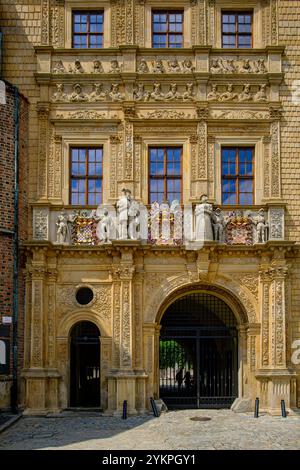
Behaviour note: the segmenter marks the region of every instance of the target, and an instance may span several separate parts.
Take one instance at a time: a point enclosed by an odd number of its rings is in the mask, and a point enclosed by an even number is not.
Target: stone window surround
[[[263,184],[264,180],[263,171],[264,168],[263,161],[264,150],[263,137],[259,136],[255,137],[251,136],[243,136],[243,138],[235,136],[221,137],[214,137],[215,145],[214,143],[215,165],[215,185],[216,205],[222,205],[221,178],[221,150],[222,146],[246,147],[250,146],[254,147],[254,198],[253,205],[259,205],[263,204]]]
[[[247,0],[247,2],[244,0],[216,0],[215,13],[215,36],[215,44],[212,46],[226,51],[226,48],[222,49],[222,32],[221,34],[222,26],[222,18],[221,16],[222,10],[241,11],[246,11],[253,10],[253,27],[252,31],[253,39],[253,49],[263,47],[262,40],[262,19],[261,4],[261,0]],[[241,49],[244,50],[252,50],[250,49]]]
[[[190,202],[190,169],[191,165],[189,163],[191,156],[190,144],[188,136],[176,137],[168,137],[164,138],[164,136],[159,137],[155,136],[151,137],[147,136],[143,138],[141,157],[141,164],[142,172],[141,177],[142,199],[144,204],[148,205],[149,183],[149,166],[148,162],[149,154],[149,147],[156,146],[182,146],[182,203],[185,204]]]
[[[103,161],[102,194],[103,202],[107,201],[109,194],[109,136],[107,135],[102,137],[96,136],[86,136],[82,137],[80,134],[80,129],[78,129],[78,136],[71,134],[67,134],[62,137],[63,172],[62,175],[62,201],[64,206],[71,205],[69,192],[70,182],[70,148],[73,146],[88,146],[90,145],[103,147]]]
[[[175,10],[182,9],[184,13],[183,24],[183,48],[189,48],[192,46],[191,39],[191,4],[190,0],[170,0],[166,1],[158,0],[146,0],[145,5],[145,48],[152,48],[152,10],[156,9],[159,10]],[[180,49],[175,48],[171,50],[179,52]],[[156,50],[160,49],[153,49]]]
[[[99,10],[104,12],[104,18],[103,41],[103,48],[107,48],[111,46],[111,6],[109,0],[100,0],[88,1],[82,2],[82,0],[66,0],[65,5],[65,48],[72,48],[72,10]],[[85,49],[75,49],[84,51]],[[93,49],[96,51],[98,49]]]

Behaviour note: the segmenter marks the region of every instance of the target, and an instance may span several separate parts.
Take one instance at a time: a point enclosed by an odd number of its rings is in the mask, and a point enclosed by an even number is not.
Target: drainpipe
[[[13,302],[12,335],[13,349],[12,347],[13,357],[13,378],[11,392],[11,408],[13,413],[18,413],[18,378],[17,374],[18,368],[18,309],[19,305],[18,292],[19,285],[18,284],[18,271],[19,257],[18,234],[19,202],[19,123],[20,119],[19,110],[19,104],[20,100],[18,90],[14,86],[14,224],[13,247]]]

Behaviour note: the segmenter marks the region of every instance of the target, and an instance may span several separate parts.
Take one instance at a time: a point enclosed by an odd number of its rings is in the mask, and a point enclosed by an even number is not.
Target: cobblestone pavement
[[[152,416],[131,417],[126,420],[120,418],[104,416],[95,413],[81,412],[65,412],[59,417],[23,417],[15,424],[0,435],[0,449],[29,450],[27,449],[105,450],[166,449],[170,450],[199,449],[300,449],[300,415],[286,418],[263,415],[256,419],[250,414],[236,414],[229,410],[184,410],[164,413],[159,419]],[[210,421],[192,421],[192,417],[210,417]]]

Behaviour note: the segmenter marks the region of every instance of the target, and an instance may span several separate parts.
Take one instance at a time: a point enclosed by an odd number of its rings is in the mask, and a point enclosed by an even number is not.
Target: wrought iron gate
[[[225,302],[218,298],[205,293],[194,293],[180,299],[170,306],[163,317],[160,341],[160,395],[170,408],[218,408],[229,407],[237,396],[237,339],[236,320],[232,312]]]

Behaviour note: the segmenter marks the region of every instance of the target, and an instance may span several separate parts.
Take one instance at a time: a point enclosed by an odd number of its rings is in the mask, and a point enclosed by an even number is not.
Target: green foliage
[[[175,340],[160,340],[160,366],[159,364],[160,369],[179,367],[178,368],[184,367],[186,360],[186,356],[184,348]]]

